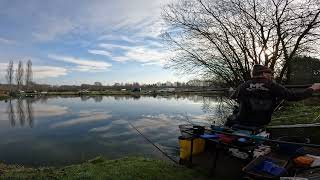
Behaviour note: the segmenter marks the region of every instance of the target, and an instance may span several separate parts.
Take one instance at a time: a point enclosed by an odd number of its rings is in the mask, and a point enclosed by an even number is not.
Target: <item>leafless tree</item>
[[[25,84],[28,90],[29,90],[32,84],[32,64],[31,60],[28,60],[27,65],[25,79]]]
[[[250,78],[250,70],[254,64],[262,64],[267,66],[274,70],[279,81],[290,80],[290,72],[289,65],[294,56],[308,53],[309,55],[316,53],[315,48],[318,45],[320,36],[320,20],[319,16],[320,12],[320,0],[178,0],[165,7],[163,11],[163,17],[169,28],[164,35],[175,55],[167,66],[186,72],[199,72],[211,76],[216,79],[222,80],[230,85],[235,85]]]
[[[22,61],[19,61],[18,66],[16,72],[16,78],[17,90],[21,90],[20,89],[23,84],[23,76],[24,72],[23,65]]]
[[[12,92],[13,76],[14,71],[13,68],[13,61],[10,61],[8,64],[6,75],[6,78],[9,88],[10,95]]]

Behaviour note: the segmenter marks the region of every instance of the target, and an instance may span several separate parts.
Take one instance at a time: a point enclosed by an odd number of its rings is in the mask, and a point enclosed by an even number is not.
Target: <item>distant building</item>
[[[140,88],[133,88],[132,92],[141,92],[142,89]]]
[[[90,91],[86,89],[87,90],[81,90],[80,89],[79,94],[86,94],[90,93]]]
[[[169,87],[173,86],[173,83],[172,83],[168,81],[164,84]]]
[[[164,88],[157,91],[158,92],[175,92],[175,88]]]
[[[94,85],[97,86],[102,86],[102,83],[100,82],[95,82]]]

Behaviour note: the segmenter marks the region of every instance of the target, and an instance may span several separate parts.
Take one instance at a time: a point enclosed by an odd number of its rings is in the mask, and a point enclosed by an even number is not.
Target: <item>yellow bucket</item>
[[[200,138],[186,138],[182,136],[179,137],[180,151],[180,159],[185,160],[186,160],[190,157],[191,153],[191,142],[193,139],[193,144],[192,155],[196,155],[202,153],[204,151],[205,147],[205,140]]]

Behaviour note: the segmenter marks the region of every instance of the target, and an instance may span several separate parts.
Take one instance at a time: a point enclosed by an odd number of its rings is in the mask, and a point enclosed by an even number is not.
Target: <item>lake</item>
[[[82,162],[98,156],[102,156],[108,159],[113,159],[128,156],[140,156],[163,159],[164,157],[160,152],[143,138],[128,122],[129,122],[164,151],[172,157],[178,158],[179,150],[178,137],[180,133],[178,125],[191,123],[202,124],[219,124],[224,117],[230,110],[222,97],[186,96],[179,96],[114,96],[52,97],[48,98],[42,97],[35,98],[15,99],[6,102],[0,100],[0,161],[9,164],[21,164],[29,166],[60,166]]]

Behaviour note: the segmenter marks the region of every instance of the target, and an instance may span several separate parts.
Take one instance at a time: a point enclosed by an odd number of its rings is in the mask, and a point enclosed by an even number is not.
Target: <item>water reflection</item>
[[[84,102],[92,98],[95,102],[102,102],[103,98],[103,96],[102,95],[98,95],[90,96],[89,96],[84,95],[80,96],[82,101]]]
[[[199,96],[177,95],[173,95],[166,97],[162,96],[158,96],[155,98],[151,96],[147,97],[144,97],[144,100],[150,99],[147,101],[164,100],[171,101],[180,100],[189,101],[200,105],[203,112],[203,114],[197,115],[189,115],[187,112],[181,113],[184,119],[190,120],[196,122],[206,121],[212,124],[223,124],[227,116],[231,113],[234,102],[225,97]],[[69,113],[65,110],[69,107],[53,106],[47,107],[48,97],[37,97],[33,98],[20,98],[16,100],[9,100],[7,104],[7,109],[8,119],[12,127],[16,126],[16,124],[19,120],[20,126],[24,127],[27,122],[30,128],[34,126],[34,108],[32,104],[39,102],[44,106],[37,106],[37,112],[41,114],[38,115],[40,116],[63,115]],[[130,96],[125,95],[123,96],[105,96],[107,98],[112,98],[117,101],[138,100],[142,98],[140,95]],[[92,98],[96,102],[103,103],[104,96],[80,96],[81,101],[85,102]],[[91,114],[92,117],[96,116],[95,112],[94,114]],[[77,122],[77,119],[74,121]]]
[[[18,115],[20,121],[20,125],[23,126],[24,126],[25,120],[24,105],[24,104],[21,98],[20,97],[17,101],[16,107]]]
[[[10,121],[10,125],[13,127],[17,126],[16,125],[17,120],[18,121],[20,122],[20,125],[22,128],[27,120],[29,127],[31,127],[32,128],[34,124],[33,109],[32,104],[33,103],[32,99],[28,98],[24,99],[18,98],[20,99],[14,100],[10,99],[7,104],[7,108],[8,120]],[[15,109],[14,107],[14,101],[16,104]],[[26,105],[26,106],[24,105],[25,103]]]
[[[209,96],[207,97],[199,95],[192,95],[194,96],[186,95],[168,95],[164,96],[164,95],[159,96],[159,95],[146,96],[142,96],[137,94],[138,95],[114,95],[108,96],[96,95],[92,96],[88,95],[84,95],[80,96],[82,102],[83,100],[84,102],[89,100],[92,99],[96,102],[102,102],[104,97],[113,98],[113,99],[118,101],[129,100],[138,100],[142,98],[142,97],[146,97],[158,99],[174,100],[184,100],[191,101],[197,103],[202,103],[205,101],[226,101],[228,99],[222,96],[216,97],[218,96]],[[48,98],[47,96],[43,101],[41,96],[41,101],[42,101],[46,102]],[[68,96],[61,96],[61,98],[65,98]],[[72,97],[76,97],[74,96],[69,96]]]
[[[129,126],[128,121],[136,127],[163,150],[172,156],[178,156],[178,143],[177,138],[180,134],[178,125],[187,123],[206,124],[214,123],[209,119],[217,117],[216,113],[226,111],[227,102],[217,102],[225,100],[222,98],[198,96],[175,95],[173,96],[87,96],[77,97],[73,96],[67,97],[33,98],[10,100],[6,104],[0,101],[0,107],[7,107],[7,114],[1,113],[6,117],[0,116],[0,161],[5,161],[9,163],[19,163],[33,165],[63,165],[80,162],[101,155],[110,158],[116,158],[133,155],[146,155],[146,157],[156,157],[160,156],[158,151],[141,137],[136,131]],[[10,123],[12,127],[34,127],[32,128],[7,128],[7,126],[1,126],[1,122]],[[29,154],[33,154],[31,159]]]
[[[96,112],[91,111],[84,113],[80,113],[78,118],[75,118],[68,120],[62,122],[56,123],[50,126],[52,128],[59,128],[72,126],[87,123],[97,122],[100,121],[104,121],[111,118],[112,116],[113,115],[103,112]]]
[[[118,95],[116,96],[111,96],[115,99],[114,100],[120,101],[125,100],[132,100],[130,99],[134,100],[138,100],[142,97],[139,95],[126,95],[120,96],[122,95]]]
[[[84,102],[90,99],[92,97],[88,96],[83,96],[85,95],[79,97],[82,99],[80,100]]]
[[[102,102],[103,98],[103,96],[94,96],[94,101],[97,102]]]
[[[30,127],[33,127],[34,125],[33,107],[32,104],[33,103],[31,98],[27,98],[26,100],[27,108],[26,107],[27,111],[27,120],[29,124]]]
[[[14,109],[12,104],[12,100],[10,99],[8,103],[8,107],[7,110],[8,108],[7,115],[8,113],[8,118],[12,127],[14,127],[16,123],[15,122],[15,116]]]
[[[202,107],[203,112],[208,114],[214,114],[207,120],[213,124],[217,124],[219,125],[224,124],[227,118],[231,113],[235,104],[235,102],[234,101],[229,99],[229,98],[224,97],[220,96],[222,97],[209,97],[203,98],[203,102]]]

